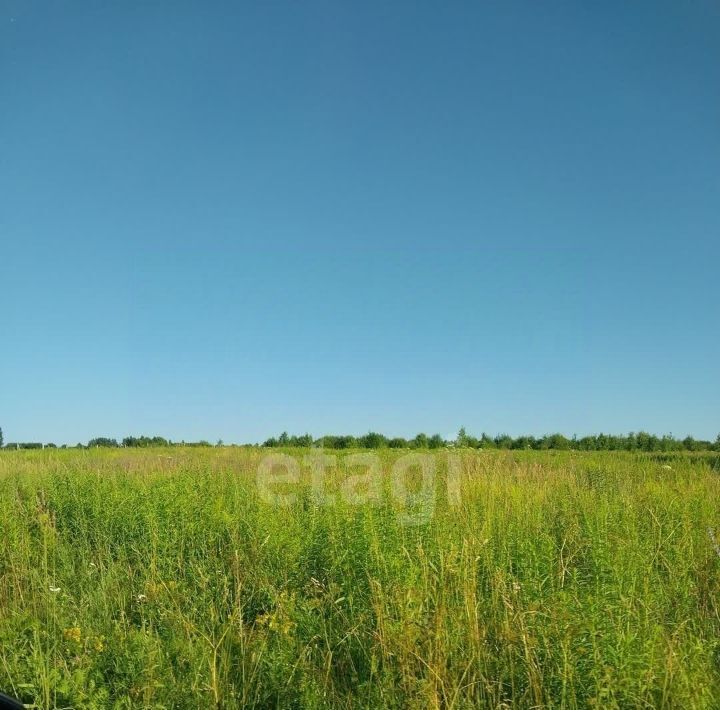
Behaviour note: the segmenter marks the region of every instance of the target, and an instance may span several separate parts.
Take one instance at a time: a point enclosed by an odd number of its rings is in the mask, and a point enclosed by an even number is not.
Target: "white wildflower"
[[[49,591],[54,594],[58,593],[62,590],[61,589],[60,587],[56,587],[51,585],[49,588]]]
[[[719,558],[720,556],[720,545],[717,540],[715,536],[713,528],[708,528],[708,534],[711,541],[713,547]]]

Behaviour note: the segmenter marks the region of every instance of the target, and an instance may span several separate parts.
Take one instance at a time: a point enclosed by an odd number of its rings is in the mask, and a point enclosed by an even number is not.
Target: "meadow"
[[[462,450],[434,452],[430,479],[407,469],[407,500],[393,494],[393,466],[407,451],[379,451],[380,487],[369,497],[350,495],[345,452],[327,475],[323,497],[309,467],[299,463],[300,479],[258,486],[258,472],[269,451],[259,448],[151,449],[0,451],[0,689],[37,708],[656,708],[720,708],[720,556],[709,531],[720,533],[720,476],[717,455]],[[308,451],[284,450],[301,463]]]

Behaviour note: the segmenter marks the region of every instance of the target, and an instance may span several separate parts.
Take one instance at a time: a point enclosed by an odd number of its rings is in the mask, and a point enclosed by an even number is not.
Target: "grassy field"
[[[267,452],[260,449],[176,449],[0,452],[0,688],[39,708],[308,708],[633,707],[720,708],[720,561],[708,530],[720,527],[720,476],[712,457],[550,452],[439,452],[426,479],[410,472],[402,481],[412,496],[403,503],[392,468],[404,452],[380,452],[381,486],[368,501],[351,500],[353,491],[367,494],[373,486],[346,480],[360,468],[341,465],[325,481],[327,497],[319,500],[308,466],[300,467],[301,481],[258,486],[257,469]],[[270,492],[295,496],[272,502]],[[288,451],[300,461],[306,452]]]

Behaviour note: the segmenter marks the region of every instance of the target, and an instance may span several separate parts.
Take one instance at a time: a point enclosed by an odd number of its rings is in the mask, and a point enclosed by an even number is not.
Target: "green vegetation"
[[[713,708],[720,697],[720,558],[710,530],[720,531],[720,483],[717,454],[443,450],[425,454],[433,460],[431,515],[419,524],[406,525],[408,508],[390,491],[391,468],[406,452],[388,448],[378,453],[383,475],[380,502],[354,505],[347,499],[346,451],[325,482],[335,504],[318,505],[307,466],[301,465],[301,480],[277,488],[296,495],[289,505],[271,505],[260,492],[255,474],[267,450],[256,448],[172,448],[3,451],[0,465],[0,688],[39,708],[460,708],[483,707]],[[453,489],[453,459],[461,462],[460,490]],[[282,450],[302,462],[308,450]],[[409,473],[408,486],[422,485]]]
[[[714,442],[707,440],[698,440],[690,436],[680,439],[667,435],[661,437],[643,432],[620,435],[601,434],[570,438],[558,433],[537,437],[524,435],[513,438],[505,433],[492,437],[484,432],[479,438],[468,435],[462,427],[454,440],[447,441],[438,434],[429,437],[422,432],[412,439],[392,438],[373,432],[358,437],[349,435],[327,435],[314,440],[309,434],[300,436],[288,435],[286,431],[278,437],[272,437],[264,442],[264,447],[306,447],[317,446],[333,449],[363,448],[368,449],[393,448],[437,449],[449,446],[458,446],[462,448],[487,449],[528,450],[631,451],[656,452],[685,451],[720,451],[720,434]]]
[[[431,436],[421,433],[411,439],[399,437],[389,438],[385,435],[373,432],[360,436],[346,435],[327,435],[314,439],[310,434],[290,435],[285,431],[278,437],[272,437],[263,442],[264,447],[322,448],[339,450],[396,448],[419,449],[438,449],[449,447],[484,449],[523,450],[633,451],[647,452],[720,451],[720,433],[714,442],[690,437],[679,439],[667,434],[661,437],[644,432],[616,435],[602,434],[568,438],[561,433],[549,434],[539,437],[523,435],[514,438],[507,434],[500,434],[493,437],[485,433],[478,437],[468,435],[462,427],[456,437],[448,440],[437,434]],[[120,443],[114,438],[103,436],[90,439],[86,445],[79,443],[74,448],[140,448],[178,446],[185,447],[211,447],[210,443],[204,440],[196,442],[174,442],[161,436],[143,436],[125,436]],[[8,443],[6,449],[29,449],[56,448],[55,444],[29,443]],[[218,440],[217,446],[222,447],[224,441]],[[2,447],[2,432],[0,428],[0,447]]]

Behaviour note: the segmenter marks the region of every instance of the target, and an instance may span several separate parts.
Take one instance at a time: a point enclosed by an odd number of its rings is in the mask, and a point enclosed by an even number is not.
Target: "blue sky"
[[[439,432],[578,433],[639,430],[714,438],[720,427],[718,258],[720,254],[720,7],[715,1],[479,2],[47,3],[7,0],[0,7],[0,423],[6,439],[75,443],[97,435],[160,434],[176,439],[255,441],[280,432],[414,434]]]

